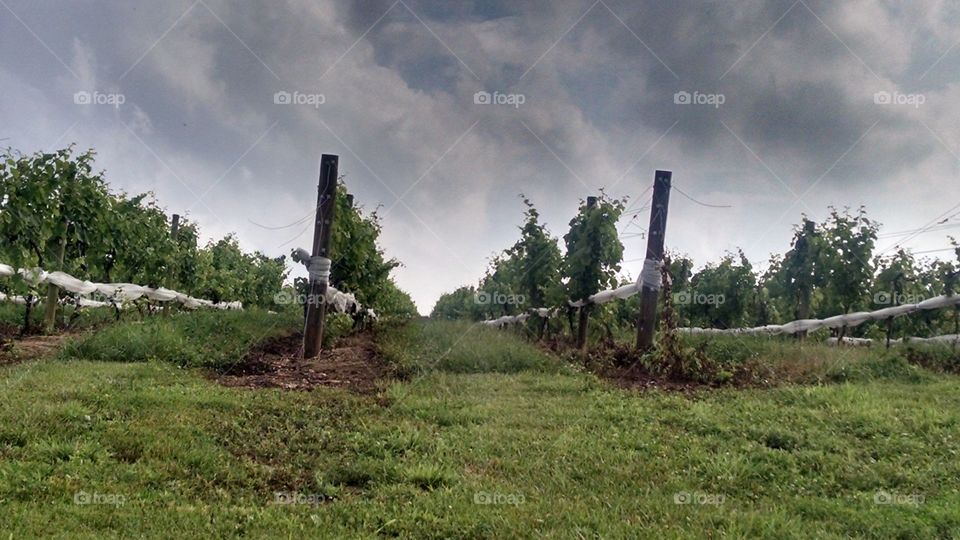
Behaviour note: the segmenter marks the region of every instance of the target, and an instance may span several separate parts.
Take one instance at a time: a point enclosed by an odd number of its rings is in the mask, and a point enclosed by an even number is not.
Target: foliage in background
[[[619,238],[616,224],[625,208],[625,200],[610,199],[602,194],[597,198],[595,207],[582,204],[578,213],[570,222],[569,232],[564,236],[566,251],[563,262],[562,273],[566,280],[566,289],[567,297],[573,299],[583,299],[616,284],[616,276],[619,271],[623,253],[623,245]]]
[[[70,146],[57,152],[26,155],[9,149],[0,160],[0,261],[22,268],[41,267],[49,271],[61,269],[79,278],[105,282],[130,282],[153,287],[161,286],[216,301],[242,301],[245,305],[270,306],[286,275],[284,257],[271,258],[261,253],[245,253],[232,235],[202,247],[198,245],[199,232],[196,225],[184,219],[175,238],[171,235],[170,218],[149,194],[129,195],[110,191],[101,173],[93,173],[94,151],[77,154]],[[29,294],[32,288],[17,277],[0,283],[0,288],[18,294]],[[58,261],[61,244],[65,252],[62,268]]]
[[[869,218],[864,207],[855,211],[832,209],[821,224],[802,216],[787,253],[771,256],[768,269],[760,275],[740,250],[695,271],[694,263],[688,256],[672,253],[669,273],[673,282],[675,315],[680,326],[731,328],[779,324],[802,318],[822,318],[849,312],[879,309],[900,303],[914,303],[956,290],[960,284],[960,244],[951,238],[957,261],[916,259],[906,250],[884,257],[874,255],[879,224]],[[605,289],[618,287],[635,281],[629,275],[618,278],[623,250],[615,228],[623,202],[600,197],[596,211],[581,205],[564,239],[567,251],[561,263],[559,287],[555,275],[555,242],[528,198],[519,242],[494,257],[478,287],[463,287],[439,297],[431,316],[441,319],[483,320],[524,311],[528,307],[557,307]],[[604,339],[625,338],[634,332],[640,297],[636,296],[592,308],[591,325],[603,331]],[[931,310],[894,320],[892,337],[927,336],[959,332],[960,310]],[[494,291],[504,294],[527,293],[526,306],[478,304],[476,298]],[[869,323],[847,330],[847,336],[880,338],[886,335],[886,323]],[[541,261],[527,255],[537,250],[546,252]],[[546,327],[552,330],[563,330],[555,320]]]

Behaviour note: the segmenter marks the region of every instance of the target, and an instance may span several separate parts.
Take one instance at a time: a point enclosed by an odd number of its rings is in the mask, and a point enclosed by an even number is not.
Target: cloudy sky
[[[822,220],[829,206],[866,206],[888,235],[935,225],[931,232],[883,237],[880,250],[902,245],[939,257],[960,221],[960,4],[950,0],[765,0],[723,1],[531,0],[527,1],[315,0],[228,2],[224,0],[114,1],[0,0],[0,144],[28,152],[74,143],[95,149],[113,187],[133,192],[152,190],[168,211],[189,214],[209,238],[236,231],[244,247],[276,255],[310,244],[309,222],[279,229],[311,214],[321,153],[337,153],[350,190],[369,211],[382,204],[385,251],[405,264],[394,276],[426,313],[440,293],[478,280],[490,255],[515,241],[522,211],[520,192],[534,200],[554,234],[562,236],[580,200],[602,188],[642,209],[656,168],[675,172],[666,244],[704,264],[739,246],[758,264],[786,248],[800,213]],[[626,271],[636,276],[643,253],[646,212],[623,219]]]

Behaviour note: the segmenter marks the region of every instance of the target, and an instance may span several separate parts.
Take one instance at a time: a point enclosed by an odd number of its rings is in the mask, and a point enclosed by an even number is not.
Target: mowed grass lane
[[[622,391],[546,356],[511,334],[455,324],[425,323],[382,336],[385,354],[413,378],[392,384],[379,399],[327,388],[308,393],[223,388],[197,370],[167,361],[118,362],[53,359],[0,369],[0,530],[1,536],[82,538],[131,536],[362,537],[392,536],[425,538],[586,537],[948,538],[960,536],[960,378],[914,371],[850,383],[747,390],[709,390],[692,394]],[[94,346],[71,349],[94,354]]]

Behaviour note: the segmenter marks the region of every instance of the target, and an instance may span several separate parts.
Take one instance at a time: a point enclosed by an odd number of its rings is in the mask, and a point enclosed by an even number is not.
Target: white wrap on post
[[[655,291],[659,291],[661,287],[662,279],[661,273],[662,261],[650,259],[645,259],[637,283],[639,289],[645,287]]]
[[[328,284],[329,282],[332,261],[328,258],[321,256],[311,256],[307,265],[307,267],[311,280],[320,283]]]

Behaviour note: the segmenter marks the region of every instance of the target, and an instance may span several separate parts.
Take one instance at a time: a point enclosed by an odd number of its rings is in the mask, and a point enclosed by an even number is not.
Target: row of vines
[[[276,309],[285,308],[293,297],[280,295],[289,272],[286,256],[243,251],[234,235],[203,243],[197,223],[182,218],[175,233],[171,229],[171,218],[150,193],[133,195],[111,190],[102,172],[94,171],[94,151],[79,153],[71,146],[54,152],[27,154],[8,149],[0,159],[0,261],[18,268],[40,267],[50,271],[59,270],[82,279],[105,283],[136,283],[151,287],[163,287],[215,302],[238,301],[248,306]],[[338,219],[334,235],[334,285],[354,293],[363,302],[386,314],[413,314],[413,302],[393,282],[388,273],[400,263],[385,258],[377,243],[381,228],[375,212],[365,216],[342,196],[338,198]],[[43,293],[18,276],[0,281],[0,291],[7,295],[34,298]]]
[[[874,310],[954,293],[960,271],[960,246],[951,238],[955,250],[950,260],[920,259],[903,249],[887,254],[875,252],[880,226],[861,208],[855,211],[831,209],[827,218],[818,223],[803,216],[785,253],[772,255],[765,272],[758,272],[741,250],[697,269],[693,259],[681,253],[670,253],[667,272],[672,285],[673,320],[678,327],[733,328],[780,324],[797,319],[822,318],[850,312]],[[601,195],[592,207],[583,201],[561,242],[547,230],[532,202],[523,197],[526,208],[517,243],[494,256],[477,286],[465,286],[441,296],[431,312],[434,318],[482,321],[526,312],[535,308],[563,306],[596,293],[632,283],[636,279],[623,274],[623,236],[616,228],[627,207],[627,200]],[[634,331],[640,298],[637,294],[625,300],[589,306],[591,322],[608,337],[629,335]],[[951,310],[935,310],[893,320],[894,336],[929,336],[956,331],[957,313]],[[575,307],[561,310],[565,324],[534,317],[526,321],[528,331],[541,336],[546,328],[576,334]],[[886,324],[867,324],[852,330],[848,335],[879,337],[887,331]]]

